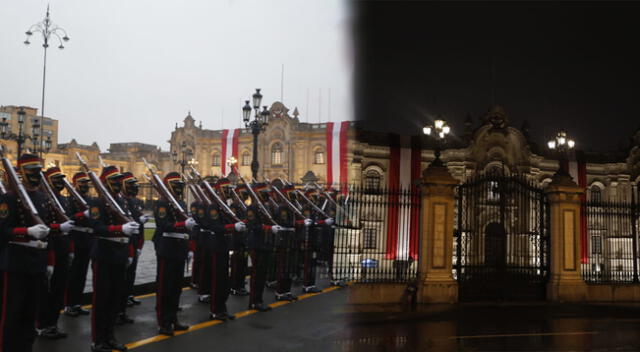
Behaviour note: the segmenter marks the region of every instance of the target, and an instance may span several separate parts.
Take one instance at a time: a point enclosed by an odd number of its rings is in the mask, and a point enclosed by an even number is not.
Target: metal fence
[[[418,263],[417,261],[421,199],[418,187],[404,188],[372,188],[350,187],[336,213],[336,222],[332,245],[332,263],[330,263],[328,272],[332,279],[337,280],[364,282],[411,282],[416,280]]]
[[[583,226],[586,225],[586,248],[587,252],[586,263],[582,263],[582,274],[585,281],[589,283],[638,283],[638,227],[640,219],[640,210],[634,199],[630,202],[587,202],[583,209],[584,213]]]

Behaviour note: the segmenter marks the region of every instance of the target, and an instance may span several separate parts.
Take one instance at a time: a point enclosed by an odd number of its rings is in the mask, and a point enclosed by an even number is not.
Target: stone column
[[[451,175],[445,166],[432,163],[423,173],[421,223],[418,284],[418,303],[453,303],[458,301],[458,285],[452,274],[453,243],[454,227],[454,207],[455,203],[454,188],[459,183]]]
[[[557,173],[545,189],[548,198],[550,209],[550,277],[547,287],[547,299],[553,301],[583,301],[587,299],[587,287],[581,275],[581,269],[580,202],[580,196],[585,191],[578,187],[568,174]]]

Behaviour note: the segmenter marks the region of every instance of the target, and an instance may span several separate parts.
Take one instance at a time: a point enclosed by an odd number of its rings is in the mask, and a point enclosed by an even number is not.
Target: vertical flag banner
[[[389,192],[387,222],[387,235],[386,258],[397,260],[417,259],[419,242],[419,205],[417,181],[420,177],[421,167],[421,148],[419,136],[410,137],[391,135],[389,175]]]
[[[238,161],[238,138],[240,133],[240,129],[236,129],[232,130],[225,129],[222,130],[221,143],[221,164],[222,176],[225,176],[233,170],[227,165],[227,161],[233,156]]]
[[[342,187],[346,187],[348,180],[348,137],[350,121],[344,121],[340,123],[336,123],[330,122],[326,124],[327,167],[327,186],[337,185]]]

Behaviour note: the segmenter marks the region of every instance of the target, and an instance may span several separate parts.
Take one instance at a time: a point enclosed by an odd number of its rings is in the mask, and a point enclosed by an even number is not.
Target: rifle
[[[250,184],[246,182],[239,172],[237,172],[238,175],[242,182],[246,185],[253,202],[257,205],[259,210],[260,210],[271,225],[278,225],[271,215],[262,203],[257,195],[252,188]]]
[[[188,217],[186,213],[182,207],[171,193],[166,187],[162,181],[145,158],[141,158],[148,169],[151,175],[150,181],[153,186],[158,193],[162,197],[169,202],[170,206],[172,207],[176,214],[177,221],[185,221]]]
[[[200,195],[195,189],[195,185],[194,185],[191,183],[189,183],[184,175],[182,175],[183,180],[187,186],[194,198],[196,202],[202,203],[204,201],[203,200],[200,196]]]
[[[299,209],[294,206],[286,196],[284,196],[278,188],[273,185],[272,186],[272,187],[275,191],[282,199],[285,203],[298,217],[302,218],[306,218]]]
[[[44,221],[40,218],[39,214],[27,192],[15,171],[10,161],[5,156],[3,147],[0,145],[0,156],[6,175],[8,186],[8,188],[14,191],[17,195],[19,200],[28,218],[26,219],[30,225],[36,225],[40,224],[45,225]]]
[[[207,206],[211,205],[212,203],[211,201],[206,195],[202,189],[195,181],[190,175],[186,174],[184,176],[186,177],[189,182],[191,182],[193,189],[199,196],[202,202]]]
[[[83,212],[90,208],[86,201],[68,181],[65,177],[64,182],[65,188],[71,197],[75,200],[77,205],[78,205],[78,211]]]
[[[45,192],[44,192],[52,205],[52,209],[55,217],[55,221],[58,223],[62,223],[66,222],[70,220],[66,214],[64,209],[48,181],[44,175],[45,174],[40,170],[41,182],[41,186],[44,188]]]
[[[204,181],[201,176],[195,168],[191,164],[190,167],[192,172],[198,179],[204,187],[204,188],[220,207],[229,217],[236,222],[242,222],[229,207],[211,187],[208,182]]]
[[[92,182],[99,196],[106,204],[106,205],[111,211],[114,216],[116,221],[121,224],[135,221],[127,214],[126,214],[120,206],[108,191],[102,183],[99,178],[88,166],[86,162],[80,155],[77,151],[76,155],[82,167],[88,175]]]
[[[329,218],[329,216],[319,207],[304,195],[301,191],[297,190],[296,191],[306,202],[310,204],[313,209],[326,218]]]
[[[231,187],[230,192],[231,194],[234,199],[235,202],[242,208],[245,213],[247,209],[247,208],[245,204],[241,199],[233,187],[232,189]]]
[[[6,194],[7,192],[3,182],[1,178],[0,180],[0,194]]]

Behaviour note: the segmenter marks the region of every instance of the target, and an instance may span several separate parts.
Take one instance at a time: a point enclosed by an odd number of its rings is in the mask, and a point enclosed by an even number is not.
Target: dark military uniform
[[[202,219],[204,218],[205,212],[204,204],[200,202],[193,202],[190,207],[192,216],[198,225],[193,228],[191,232],[191,240],[194,244],[194,256],[192,266],[192,276],[191,281],[193,286],[200,288],[200,282],[202,270],[204,252],[200,241],[202,237],[200,234],[201,230]]]
[[[245,278],[248,270],[248,259],[247,244],[248,238],[246,232],[239,232],[232,235],[231,248],[233,252],[230,259],[231,261],[231,293],[238,295],[247,295],[246,287],[246,282]],[[231,208],[238,218],[242,219],[246,218],[244,211],[238,207],[232,205]]]
[[[76,219],[74,228],[69,234],[72,246],[71,249],[74,255],[68,274],[68,279],[65,296],[65,305],[67,311],[73,309],[79,311],[80,305],[84,302],[82,301],[90,259],[90,254],[94,239],[93,234],[93,229],[89,218],[81,218]],[[69,201],[71,213],[75,214],[79,212],[79,208],[75,201],[71,200]],[[87,195],[83,197],[88,204],[98,201]]]
[[[122,233],[122,224],[118,223],[102,199],[93,199],[90,204],[90,222],[95,239],[90,253],[93,274],[92,319],[92,340],[95,345],[104,344],[111,345],[110,341],[115,341],[114,332],[114,327],[125,285],[126,270],[129,253],[129,238]],[[113,197],[119,205],[126,212],[128,208],[122,197]]]
[[[256,207],[249,207],[247,212],[252,211],[256,216],[252,219],[247,219],[247,225],[248,249],[252,264],[251,269],[249,309],[258,308],[263,302],[263,294],[266,281],[268,266],[269,255],[274,251],[274,241],[275,237],[271,230],[272,226],[264,224],[260,215]]]
[[[276,276],[277,282],[276,295],[276,299],[296,299],[291,293],[292,279],[292,275],[296,270],[297,263],[294,256],[297,246],[296,233],[304,230],[304,221],[300,220],[296,221],[290,209],[284,205],[278,208],[276,220],[284,229],[280,231],[276,234],[275,244],[276,250]]]
[[[38,295],[44,288],[46,278],[45,273],[47,265],[54,265],[53,258],[48,253],[48,238],[37,241],[27,234],[27,227],[32,226],[27,221],[25,212],[16,195],[10,191],[0,197],[0,269],[3,273],[3,309],[0,321],[0,343],[3,351],[30,351],[36,335],[34,327],[36,318]],[[47,206],[48,201],[41,191],[31,191],[27,193],[43,221],[49,224],[53,223]],[[49,238],[56,235],[56,231],[49,232]]]
[[[40,305],[38,311],[36,326],[40,329],[57,326],[58,318],[59,320],[60,311],[63,307],[65,291],[70,261],[69,257],[71,240],[69,235],[61,233],[50,238],[49,242],[55,254],[55,264],[53,274],[48,285],[47,290],[42,291],[40,297]],[[67,197],[58,195],[57,198],[69,217],[72,218],[69,201]]]
[[[210,256],[210,265],[205,265],[202,277],[201,286],[205,287],[209,286],[209,292],[211,296],[210,307],[210,313],[217,315],[227,315],[226,301],[228,299],[230,286],[229,265],[229,259],[230,237],[228,233],[233,231],[234,225],[225,220],[217,205],[211,205],[206,209],[206,213],[202,222],[203,226],[201,232],[203,248]],[[209,258],[205,254],[205,260]]]
[[[156,306],[157,323],[161,328],[166,327],[172,330],[171,326],[177,323],[177,314],[184,278],[185,263],[190,247],[188,231],[185,222],[178,222],[170,204],[164,200],[158,200],[154,209],[154,216],[156,220],[156,228],[153,238],[157,259],[157,268],[156,285],[157,289]],[[184,208],[185,204],[179,200],[180,205]]]
[[[144,224],[139,225],[138,233],[130,236],[128,251],[129,251],[129,258],[132,258],[131,264],[127,267],[123,294],[121,299],[119,312],[121,315],[125,315],[128,300],[130,295],[132,295],[135,281],[137,266],[139,258],[138,251],[141,251],[144,244]],[[140,217],[142,216],[143,206],[143,201],[135,197],[124,197],[124,200],[134,220],[139,222]]]

